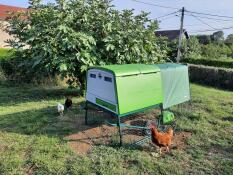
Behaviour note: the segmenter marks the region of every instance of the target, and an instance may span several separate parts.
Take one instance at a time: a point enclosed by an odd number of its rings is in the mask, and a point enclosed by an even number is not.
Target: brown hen
[[[168,129],[166,133],[161,132],[160,133],[154,125],[150,125],[151,133],[151,138],[153,143],[159,147],[159,151],[161,155],[161,151],[162,147],[166,147],[166,151],[169,152],[169,147],[172,143],[173,135],[173,129],[171,128]]]

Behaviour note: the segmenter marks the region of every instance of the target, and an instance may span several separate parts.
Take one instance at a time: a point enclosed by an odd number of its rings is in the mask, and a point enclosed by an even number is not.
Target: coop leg
[[[163,119],[163,104],[161,104],[160,107],[161,114],[159,118],[158,127],[160,127],[161,123],[162,125]]]
[[[122,137],[121,124],[120,126],[121,123],[119,115],[118,117],[118,126],[120,139],[120,146],[122,146]]]
[[[161,114],[162,116],[163,108],[163,104],[160,104],[160,108]]]
[[[85,105],[85,125],[89,124],[88,123],[88,115],[87,117],[88,111],[88,102],[86,100]]]

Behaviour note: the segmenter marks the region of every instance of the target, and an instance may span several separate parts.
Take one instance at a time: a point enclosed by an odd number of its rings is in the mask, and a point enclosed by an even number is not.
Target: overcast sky
[[[225,16],[229,16],[233,17],[233,0],[138,0],[147,3],[151,3],[176,8],[180,8],[180,9],[184,6],[186,10],[205,13],[220,15]],[[186,14],[184,22],[185,27],[190,34],[197,34],[196,31],[205,30],[221,29],[222,28],[233,27],[233,22],[233,18],[220,18],[224,20],[220,20],[201,18],[201,21],[192,16],[187,16]],[[150,5],[139,3],[132,0],[113,0],[113,4],[115,5],[117,9],[135,9],[135,13],[138,13],[143,10],[151,13],[149,17],[154,18],[161,16],[177,11],[176,9],[162,8]],[[180,21],[180,17],[172,15],[162,18],[161,17],[160,28],[162,30],[179,29]],[[12,5],[16,6],[27,7],[28,5],[27,0],[0,0],[0,4]],[[225,34],[233,33],[233,29],[223,30]],[[44,3],[51,2],[55,2],[52,0],[45,0]],[[212,33],[212,31],[208,32],[197,32],[200,34],[208,33]],[[204,16],[211,18],[219,18],[212,16]],[[193,14],[196,16],[201,16],[197,14]],[[232,21],[223,21],[225,20],[232,20]]]

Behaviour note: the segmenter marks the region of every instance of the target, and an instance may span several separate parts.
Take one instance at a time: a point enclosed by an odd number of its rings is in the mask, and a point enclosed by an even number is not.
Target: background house
[[[28,10],[25,8],[11,6],[3,5],[0,4],[0,48],[9,48],[8,44],[5,42],[9,39],[10,39],[14,38],[8,34],[4,31],[4,26],[6,26],[8,24],[6,20],[6,19],[9,15],[10,12],[15,12]]]
[[[180,30],[162,30],[160,31],[156,31],[155,34],[157,36],[161,36],[166,37],[171,41],[179,38]],[[183,32],[184,35],[183,36],[187,39],[189,39],[189,35],[187,31],[184,29]]]

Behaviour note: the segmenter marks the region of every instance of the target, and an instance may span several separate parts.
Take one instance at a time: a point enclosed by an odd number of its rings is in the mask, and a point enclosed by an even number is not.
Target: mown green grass
[[[179,118],[178,123],[181,130],[185,131],[192,132],[192,136],[187,141],[188,146],[185,150],[175,149],[169,154],[158,157],[151,156],[150,152],[122,147],[122,148],[102,146],[95,146],[93,152],[86,156],[77,156],[67,145],[64,136],[77,132],[77,128],[70,122],[61,120],[56,111],[56,106],[57,102],[63,102],[66,95],[71,94],[79,95],[75,90],[68,90],[58,87],[43,87],[21,86],[13,87],[3,83],[0,87],[0,174],[27,174],[29,170],[35,174],[122,174],[225,174],[227,175],[233,173],[233,92],[229,92],[195,85],[191,85],[192,99],[191,103],[180,108],[177,107],[173,108]],[[83,98],[77,97],[73,99],[75,103],[73,111],[64,114],[77,120],[84,115],[81,107],[83,104]]]

